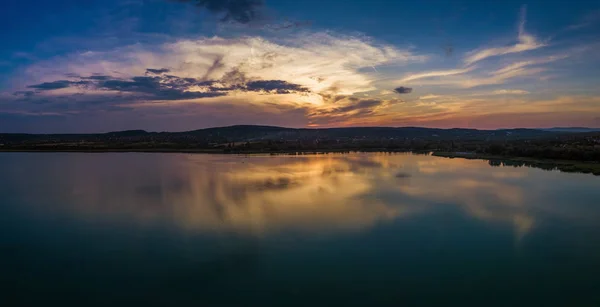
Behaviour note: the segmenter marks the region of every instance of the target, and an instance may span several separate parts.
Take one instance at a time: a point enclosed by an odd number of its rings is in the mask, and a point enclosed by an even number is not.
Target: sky
[[[0,132],[51,133],[84,133],[139,129],[150,131],[184,131],[210,127],[243,124],[273,125],[291,127],[406,126],[491,129],[523,127],[600,127],[600,1],[495,1],[287,0],[4,0],[0,16],[0,36],[3,42],[0,48]]]

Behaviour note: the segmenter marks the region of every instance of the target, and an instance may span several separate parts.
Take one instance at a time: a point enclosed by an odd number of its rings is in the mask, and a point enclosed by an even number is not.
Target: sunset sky
[[[0,14],[0,132],[58,133],[67,132],[102,132],[131,129],[154,131],[180,131],[239,124],[252,124],[300,127],[389,126],[458,127],[490,129],[515,127],[600,126],[600,1],[498,1],[286,0],[32,0],[4,0]]]

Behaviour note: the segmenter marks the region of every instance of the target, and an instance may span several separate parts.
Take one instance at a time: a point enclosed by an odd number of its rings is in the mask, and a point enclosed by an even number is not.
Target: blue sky
[[[127,129],[180,130],[235,124],[267,124],[302,127],[357,126],[407,126],[494,128],[512,127],[587,126],[600,127],[600,19],[600,3],[589,1],[486,1],[284,0],[234,0],[222,10],[196,6],[190,1],[147,0],[99,1],[7,1],[0,13],[0,36],[4,38],[0,54],[0,132],[89,132]],[[245,5],[256,13],[250,20],[239,20],[239,8]],[[219,7],[224,3],[210,0]]]

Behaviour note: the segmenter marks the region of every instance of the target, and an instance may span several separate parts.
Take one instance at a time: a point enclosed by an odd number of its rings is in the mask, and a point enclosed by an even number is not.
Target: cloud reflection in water
[[[286,232],[318,235],[366,230],[382,223],[397,221],[402,218],[430,212],[441,206],[453,206],[474,218],[490,222],[504,223],[514,228],[516,237],[522,237],[535,227],[540,195],[532,184],[532,177],[541,177],[543,171],[524,168],[501,167],[492,169],[485,161],[447,159],[422,155],[394,154],[374,154],[279,156],[233,156],[169,154],[111,154],[107,155],[55,154],[56,163],[33,162],[21,165],[37,170],[38,177],[18,176],[29,173],[23,169],[12,168],[15,188],[26,186],[44,193],[18,193],[25,203],[38,205],[45,210],[73,214],[79,218],[104,220],[123,219],[136,223],[174,223],[183,230],[207,233],[229,232],[262,236]],[[44,199],[38,199],[37,195],[44,195]],[[552,210],[552,205],[543,210]]]

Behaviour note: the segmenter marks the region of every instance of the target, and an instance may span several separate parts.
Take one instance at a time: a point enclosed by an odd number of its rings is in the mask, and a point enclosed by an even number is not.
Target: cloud
[[[399,94],[405,94],[410,93],[412,92],[412,88],[400,86],[400,87],[395,88],[394,91]]]
[[[379,109],[387,107],[391,104],[389,100],[369,99],[349,98],[339,102],[343,106],[317,108],[308,113],[308,117],[312,123],[321,125],[324,124],[341,123],[353,117],[371,115],[375,114]]]
[[[502,84],[511,79],[523,77],[537,77],[542,72],[546,71],[547,67],[540,67],[539,64],[545,64],[567,58],[571,55],[568,54],[560,54],[538,58],[533,58],[528,60],[511,63],[490,71],[479,71],[476,73],[467,73],[462,76],[449,75],[445,78],[438,80],[420,81],[419,85],[435,85],[454,86],[464,88],[471,88],[486,85]],[[474,66],[469,67],[473,68]]]
[[[259,11],[263,5],[263,0],[175,0],[179,2],[191,3],[212,13],[221,15],[221,21],[226,22],[232,21],[244,24],[249,23],[259,17]]]
[[[40,83],[40,84],[29,85],[28,88],[32,88],[41,91],[48,91],[60,89],[68,88],[75,85],[86,85],[87,83],[86,81],[72,82],[73,81],[63,80],[58,80],[56,81]]]
[[[543,68],[519,68],[500,73],[496,71],[491,73],[486,76],[477,77],[477,76],[468,79],[460,80],[458,83],[459,86],[465,88],[469,88],[486,85],[504,84],[507,80],[522,77],[529,77],[537,75],[542,72],[547,70]]]
[[[105,52],[77,53],[36,63],[28,67],[25,72],[26,84],[60,81],[67,74],[81,76],[111,76],[110,79],[126,81],[138,76],[159,77],[155,74],[177,76],[181,79],[192,78],[198,81],[217,81],[229,85],[244,85],[251,81],[270,80],[278,80],[297,85],[314,93],[325,93],[332,96],[348,96],[360,92],[376,90],[374,83],[378,78],[364,68],[381,65],[399,65],[424,61],[428,58],[389,45],[376,43],[371,39],[363,37],[336,35],[332,33],[300,33],[279,39],[268,39],[260,37],[223,38],[219,37],[190,39],[183,39],[154,46],[131,45]],[[67,79],[66,82],[55,84],[55,88],[66,88],[72,86]],[[324,103],[314,99],[311,103]],[[135,84],[121,84],[121,86],[132,86]],[[189,91],[198,91],[202,89],[189,89]],[[94,81],[86,77],[84,81]],[[163,67],[170,67],[168,72]]]
[[[94,85],[97,89],[111,91],[136,93],[145,95],[139,99],[164,100],[181,100],[202,98],[224,96],[228,93],[222,91],[211,89],[207,91],[189,91],[188,88],[193,85],[196,80],[179,78],[174,76],[156,77],[138,76],[128,80],[121,80],[115,79],[102,81]]]
[[[465,64],[469,65],[487,58],[506,54],[517,53],[538,49],[546,46],[546,44],[538,41],[535,37],[525,32],[526,14],[526,8],[524,5],[521,10],[521,14],[518,31],[517,43],[511,46],[490,48],[485,49],[475,50],[467,54],[467,55],[464,59]]]
[[[555,55],[553,56],[549,56],[544,58],[528,60],[529,61],[522,61],[513,63],[495,71],[491,74],[500,75],[526,67],[535,65],[544,64],[548,63],[567,58],[569,55]]]
[[[149,74],[154,74],[158,75],[170,72],[170,70],[165,68],[159,69],[152,69],[148,68],[147,70],[146,68],[146,73]]]
[[[430,94],[428,95],[421,96],[420,95],[419,100],[425,100],[441,98],[443,96]]]
[[[33,95],[34,97],[35,93],[34,91],[17,91],[12,94],[15,96],[32,97]]]
[[[101,81],[111,79],[111,77],[110,76],[102,75],[91,75],[93,76],[84,77],[80,77],[81,79],[86,80],[90,80]],[[73,76],[71,77],[75,77],[77,76]]]
[[[434,71],[412,74],[408,75],[399,81],[401,82],[405,82],[426,78],[437,77],[450,76],[462,74],[466,73],[476,68],[474,67],[468,67],[470,68],[458,69],[448,70]]]
[[[166,130],[178,130],[185,123],[187,128],[196,128],[200,117],[204,126],[241,123],[272,124],[305,126],[309,120],[325,125],[344,124],[355,117],[382,116],[378,112],[401,100],[387,100],[380,103],[350,100],[352,95],[377,89],[374,84],[377,80],[366,68],[379,65],[398,65],[425,61],[425,57],[362,37],[335,35],[331,33],[300,33],[277,40],[259,37],[183,39],[154,46],[131,45],[108,51],[77,53],[36,63],[24,70],[25,84],[38,84],[62,81],[60,90],[42,92],[27,103],[19,104],[18,108],[45,112],[53,107],[58,114],[108,112],[103,118],[120,118],[128,114],[146,114],[150,109],[162,111],[151,116],[157,119],[171,118],[168,124],[164,121],[152,123],[151,127],[162,127]],[[226,112],[215,106],[229,104],[234,100],[237,107]],[[149,74],[147,69],[164,69],[160,67],[169,67],[169,73]],[[176,116],[183,117],[195,113],[196,121],[180,121]],[[197,105],[206,106],[198,113],[188,111]],[[86,127],[101,127],[101,123],[86,123]],[[132,128],[141,126],[130,123],[122,127]],[[35,102],[44,100],[53,102],[41,105]],[[85,80],[86,86],[76,85]],[[175,111],[178,115],[167,115]]]
[[[540,73],[546,71],[546,68],[538,67],[530,67],[536,65],[548,63],[567,58],[569,55],[555,55],[538,59],[534,59],[526,61],[522,61],[510,64],[494,71],[488,73],[487,76],[473,76],[467,79],[460,81],[460,86],[468,88],[484,85],[501,84],[510,79],[521,77],[526,77],[538,75]]]
[[[512,89],[514,90],[508,89],[502,89],[500,90],[496,90],[492,92],[492,94],[497,95],[524,95],[529,94],[529,92],[524,90],[520,90]]]
[[[564,30],[576,30],[588,27],[599,21],[600,21],[600,10],[595,10],[593,11],[589,12],[577,23],[569,26]]]
[[[263,26],[263,30],[277,31],[295,28],[306,27],[310,26],[313,23],[310,21],[294,21],[296,22],[288,21],[284,21],[284,22],[277,24],[267,24]]]
[[[207,79],[210,78],[213,73],[218,71],[218,70],[223,68],[226,66],[223,64],[223,60],[224,56],[219,54],[207,70],[203,77],[203,79]]]
[[[512,72],[513,71],[519,70],[527,66],[533,65],[537,63],[534,61],[521,61],[519,62],[513,63],[495,71],[491,72],[491,74],[496,75],[500,75]]]
[[[383,104],[382,100],[369,99],[367,100],[360,100],[356,103],[335,109],[336,111],[343,112],[348,112],[357,110],[370,109]]]
[[[404,102],[399,99],[364,99],[353,97],[346,97],[336,102],[335,106],[328,105],[308,108],[307,117],[310,121],[311,126],[333,126],[348,125],[354,121],[363,119],[368,121],[381,116],[389,107]]]
[[[194,114],[204,123],[210,117],[228,119],[222,123],[232,124],[244,122],[261,123],[276,123],[269,116],[277,117],[278,111],[287,114],[281,125],[292,125],[291,117],[296,116],[295,124],[307,121],[323,126],[376,125],[389,114],[412,108],[414,104],[397,105],[401,100],[386,100],[380,96],[379,77],[371,72],[370,66],[393,65],[397,67],[406,63],[422,62],[427,58],[367,38],[323,33],[308,34],[302,33],[282,38],[245,37],[235,38],[205,37],[175,40],[164,44],[127,46],[109,51],[70,55],[34,64],[23,75],[30,78],[29,85],[63,81],[65,88],[36,94],[36,102],[46,98],[53,102],[29,107],[45,111],[53,105],[63,107],[55,113],[78,112],[82,113],[107,112],[104,118],[116,118],[131,114],[148,114],[150,109],[164,112],[177,112],[177,115],[163,115],[156,112],[150,117],[163,119],[168,116],[175,122],[198,104],[206,107]],[[424,112],[435,113],[446,106],[416,106],[408,113],[417,115]],[[223,111],[216,111],[217,106],[235,101],[236,107]],[[167,130],[179,130],[180,123],[168,124],[159,124]],[[267,108],[271,111],[251,117],[248,110],[261,110]],[[404,84],[399,91],[405,95],[412,85]],[[214,117],[215,112],[234,112],[243,112],[239,114],[224,114]],[[76,92],[86,94],[81,96],[65,97]],[[223,124],[211,119],[208,123],[216,125]],[[76,85],[81,81],[89,82],[84,86]],[[381,87],[392,90],[394,86],[386,85]],[[195,128],[190,120],[186,127]],[[362,97],[366,91],[370,98]],[[140,128],[138,124],[127,128]]]
[[[301,85],[289,83],[285,81],[279,80],[261,80],[259,81],[254,81],[247,83],[245,88],[249,91],[259,91],[271,93],[282,94],[287,94],[295,92],[310,92],[307,88],[301,86]]]
[[[85,89],[95,92],[107,92],[112,95],[131,94],[136,96],[128,96],[126,100],[183,100],[218,97],[227,95],[233,91],[259,92],[273,94],[309,93],[309,89],[300,85],[281,80],[257,80],[249,81],[243,76],[236,79],[228,79],[226,74],[224,80],[204,80],[200,78],[184,78],[172,75],[161,74],[152,76],[135,76],[127,79],[105,76],[80,77],[74,81],[68,80],[62,80],[33,85],[28,87],[48,91],[75,87],[79,89],[81,85],[85,85]],[[33,96],[34,92],[28,91],[18,91],[13,94],[28,97]]]

